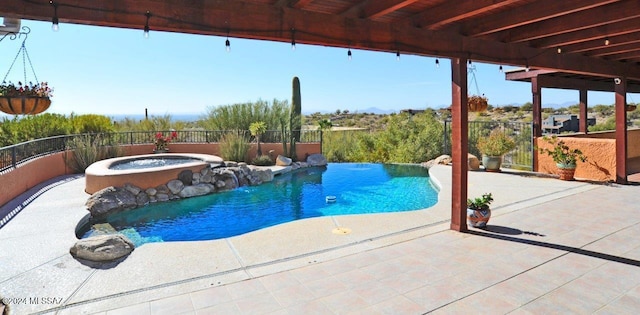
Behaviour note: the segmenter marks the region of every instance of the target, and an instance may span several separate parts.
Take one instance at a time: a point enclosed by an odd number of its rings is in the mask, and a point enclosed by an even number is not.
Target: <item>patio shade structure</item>
[[[467,88],[466,66],[467,60],[508,65],[514,65],[610,79],[618,78],[622,84],[615,85],[617,117],[623,115],[628,82],[640,79],[640,22],[640,1],[634,0],[461,0],[457,1],[433,0],[189,0],[2,0],[0,16],[12,18],[149,30],[223,36],[338,47],[447,58],[452,59],[453,180],[451,229],[466,231],[465,219],[467,191],[467,110],[466,106]],[[626,148],[626,141],[620,135],[618,147]],[[626,154],[623,149],[616,154]]]
[[[569,89],[578,90],[580,94],[579,132],[588,134],[587,119],[587,91],[614,92],[616,108],[616,177],[618,183],[627,183],[627,146],[626,93],[640,93],[640,81],[631,79],[617,78],[612,79],[604,77],[569,73],[555,70],[535,70],[517,69],[504,73],[507,80],[526,82],[531,82],[533,101],[533,133],[536,138],[542,136],[542,88]],[[534,160],[534,171],[537,164]]]

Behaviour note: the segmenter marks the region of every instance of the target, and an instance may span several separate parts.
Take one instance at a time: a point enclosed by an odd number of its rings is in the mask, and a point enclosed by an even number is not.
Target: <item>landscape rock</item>
[[[192,181],[192,185],[194,185],[200,183],[202,176],[200,172],[197,172],[193,173]]]
[[[224,164],[226,167],[237,167],[238,165],[238,163],[234,161],[225,161]]]
[[[134,250],[135,246],[126,236],[119,234],[112,234],[110,235],[99,235],[80,240],[73,245],[69,250],[71,255],[76,258],[97,262],[109,262],[119,259],[128,255]]]
[[[149,188],[145,190],[145,193],[150,196],[155,196],[157,192],[158,191],[154,188]]]
[[[142,189],[136,186],[129,183],[128,183],[126,184],[125,184],[124,188],[133,194],[137,196],[142,190]]]
[[[435,161],[436,160],[430,160],[426,162],[423,162],[420,164],[421,166],[426,168],[428,169],[432,167],[432,166],[436,164]]]
[[[469,170],[479,170],[480,168],[480,162],[478,158],[474,155],[472,154],[468,154],[468,166]]]
[[[211,174],[207,174],[200,177],[200,182],[203,183],[210,183],[212,180],[212,176]]]
[[[183,190],[179,192],[179,196],[183,198],[206,195],[207,194],[211,193],[215,190],[214,186],[210,184],[201,183],[196,185],[190,186],[186,186]]]
[[[251,173],[252,177],[256,178],[261,182],[269,182],[273,181],[274,177],[274,175],[271,169],[265,168],[256,168],[258,167],[251,169]],[[251,185],[255,185],[254,183]]]
[[[191,170],[184,170],[180,172],[178,176],[178,180],[182,181],[182,182],[185,186],[188,185],[192,185],[193,173]]]
[[[327,161],[323,154],[312,154],[308,156],[307,159],[306,163],[311,167],[316,166],[325,166],[327,165]]]
[[[138,206],[142,206],[147,205],[150,201],[150,196],[145,193],[141,193],[136,196],[136,202]]]
[[[109,213],[132,209],[136,208],[137,206],[136,196],[129,191],[123,188],[117,188],[112,186],[103,189],[90,196],[85,204],[88,210],[91,214],[91,216],[96,217],[105,215]]]
[[[291,165],[292,161],[292,159],[281,155],[278,155],[276,159],[276,161],[275,165],[278,166],[287,166]]]
[[[155,196],[158,202],[159,201],[164,202],[169,200],[169,194],[165,193],[157,193]]]
[[[172,194],[178,194],[185,186],[185,184],[180,180],[172,180],[167,183],[167,186]]]
[[[452,161],[452,160],[451,156],[447,155],[442,155],[438,157],[434,160],[434,161],[435,164],[439,164],[446,165],[450,164]]]
[[[160,185],[155,188],[157,192],[156,194],[162,194],[160,193],[167,194],[170,192],[170,191],[166,185]]]

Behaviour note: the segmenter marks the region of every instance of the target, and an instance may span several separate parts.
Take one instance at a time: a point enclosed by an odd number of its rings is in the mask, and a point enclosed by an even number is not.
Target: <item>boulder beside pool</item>
[[[126,236],[119,234],[112,234],[108,235],[100,235],[82,239],[75,243],[70,249],[70,253],[74,258],[86,260],[94,262],[109,262],[117,260],[129,255],[134,250],[135,246]]]
[[[325,166],[327,165],[327,161],[325,157],[321,154],[312,154],[308,156],[306,161],[308,165],[309,166]]]

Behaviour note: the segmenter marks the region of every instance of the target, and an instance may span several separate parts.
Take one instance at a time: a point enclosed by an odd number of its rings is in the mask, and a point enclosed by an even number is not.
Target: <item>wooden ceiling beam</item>
[[[638,33],[635,32],[617,36],[609,36],[579,43],[568,45],[562,46],[563,51],[571,53],[579,53],[592,51],[600,49],[607,47],[612,47],[623,45],[631,43],[640,43],[640,37]],[[605,46],[605,39],[609,39],[610,42],[609,46]]]
[[[533,70],[528,71],[518,70],[505,72],[505,77],[507,80],[516,81],[529,80],[529,82],[531,78],[546,74],[555,73],[559,72],[555,70],[531,69]]]
[[[437,56],[453,58],[470,58],[476,61],[512,65],[528,65],[532,67],[546,69],[560,69],[564,72],[611,77],[623,76],[640,80],[640,67],[631,67],[627,64],[574,54],[560,55],[552,50],[542,50],[522,44],[511,44],[479,38],[466,37],[453,32],[426,30],[399,23],[386,23],[368,20],[348,18],[285,7],[239,1],[215,0],[192,0],[187,2],[179,0],[96,0],[89,2],[82,0],[65,0],[57,6],[60,23],[70,23],[143,29],[145,21],[145,11],[150,10],[152,14],[149,24],[152,31],[165,31],[195,34],[226,36],[285,42],[291,41],[291,29],[295,28],[296,43],[340,47],[347,47],[378,51],[394,52],[398,50],[406,54]],[[51,21],[52,7],[47,3],[17,0],[4,0],[0,10],[0,16],[47,21]]]
[[[373,19],[391,13],[416,2],[419,0],[387,0],[383,1],[379,0],[365,0],[353,6],[340,14],[344,17],[353,18]]]
[[[564,0],[562,1],[555,1],[541,5],[540,2],[532,2],[516,8],[506,11],[497,18],[494,16],[487,16],[476,19],[462,27],[463,33],[469,36],[482,36],[541,21],[562,16],[612,3],[622,1],[620,0],[611,0],[607,1],[597,0]]]
[[[603,80],[599,80],[595,77],[593,80],[578,78],[572,78],[557,76],[552,72],[537,72],[533,70],[528,72],[522,72],[524,71],[505,73],[505,79],[512,81],[531,82],[532,77],[537,77],[539,85],[544,88],[551,88],[576,90],[585,89],[590,91],[613,92],[615,88],[613,78],[609,81]],[[629,83],[627,88],[630,93],[640,93],[640,85]]]
[[[313,1],[314,0],[278,0],[274,5],[278,7],[288,7],[299,8],[299,9],[303,8]]]
[[[599,7],[581,11],[567,16],[561,16],[531,24],[514,28],[492,35],[494,39],[506,42],[525,42],[560,34],[580,31],[586,29],[605,26],[606,25],[627,20],[632,20],[640,17],[640,1],[627,1],[614,3]]]
[[[440,4],[415,15],[410,18],[413,25],[432,30],[438,30],[452,23],[474,16],[478,15],[497,8],[517,2],[522,0],[468,0],[466,1],[456,1],[455,5],[451,1],[446,1]]]
[[[532,41],[529,42],[530,46],[541,48],[553,48],[553,47],[570,45],[588,41],[601,39],[604,43],[604,38],[615,36],[634,33],[638,33],[638,22],[635,20],[626,20],[624,21],[610,24],[599,27],[595,27],[588,29],[575,32],[552,36]]]
[[[629,52],[638,51],[638,43],[625,43],[627,44],[613,45],[603,46],[602,48],[595,50],[585,54],[586,56],[599,57],[625,53]],[[640,39],[637,39],[636,42],[640,42]]]
[[[640,60],[640,51],[636,50],[634,51],[630,51],[628,52],[609,55],[606,58],[610,60],[614,60],[619,61],[619,60],[636,63],[639,58]]]

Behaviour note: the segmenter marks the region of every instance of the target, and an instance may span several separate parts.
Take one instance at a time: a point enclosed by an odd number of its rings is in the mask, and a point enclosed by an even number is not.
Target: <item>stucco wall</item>
[[[640,129],[631,129],[627,131],[627,154],[629,159],[636,158],[640,158]],[[573,135],[570,137],[579,138],[583,138],[606,139],[615,139],[615,131],[606,131],[604,132],[595,132],[587,134],[581,134]]]
[[[21,194],[32,188],[38,184],[61,175],[73,173],[66,165],[64,161],[64,153],[61,152],[35,159],[21,165],[17,168],[4,174],[0,175],[0,205],[4,205]]]
[[[577,148],[581,150],[587,158],[586,162],[578,161],[575,176],[577,178],[599,181],[608,181],[616,179],[615,140],[611,139],[585,138],[573,137],[560,137],[571,149]],[[538,154],[538,172],[545,173],[556,174],[557,168],[555,163],[552,158],[545,154]],[[552,149],[549,144],[540,138],[536,138],[536,147]]]

